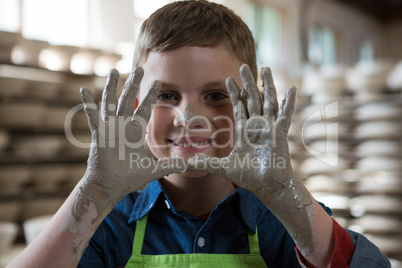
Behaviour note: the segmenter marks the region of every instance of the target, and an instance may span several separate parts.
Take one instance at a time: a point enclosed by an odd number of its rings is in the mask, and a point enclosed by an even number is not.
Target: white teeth
[[[202,142],[195,142],[191,144],[189,143],[177,143],[173,142],[174,145],[181,147],[197,147],[201,145],[206,145],[211,143],[213,141],[209,140],[208,141]]]

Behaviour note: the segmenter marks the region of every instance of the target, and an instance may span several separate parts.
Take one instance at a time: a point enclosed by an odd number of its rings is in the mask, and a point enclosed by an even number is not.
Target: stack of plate
[[[376,62],[361,62],[357,63],[355,67],[347,71],[345,76],[346,84],[348,89],[354,92],[356,100],[363,101],[371,100],[375,100],[379,99],[384,92],[387,84],[387,78],[392,66],[389,62],[383,61]]]
[[[0,157],[3,153],[3,151],[4,151],[8,148],[10,141],[10,137],[9,133],[5,130],[0,129]]]
[[[26,89],[28,84],[28,81],[19,79],[18,78],[10,77],[3,76],[2,73],[4,69],[4,64],[2,67],[0,64],[0,97],[24,97],[26,93]]]
[[[387,78],[387,85],[390,90],[395,91],[401,91],[402,89],[402,60],[400,60],[393,68],[390,72]]]
[[[357,123],[353,134],[356,141],[355,152],[356,159],[355,168],[360,175],[355,187],[356,196],[350,200],[350,207],[351,213],[355,218],[352,222],[350,228],[363,233],[377,245],[383,253],[392,258],[402,260],[402,168],[401,164],[402,154],[402,122],[400,118],[402,111],[402,103],[395,101],[387,102],[383,99],[376,99],[378,101],[359,105],[354,112]]]
[[[55,71],[61,71],[65,72],[70,71],[71,58],[75,53],[79,51],[80,47],[68,46],[56,46],[52,45],[42,50],[38,56],[39,62],[40,67]]]
[[[348,158],[350,151],[350,145],[347,141],[350,136],[350,123],[347,121],[350,120],[350,112],[347,107],[343,107],[341,102],[336,101],[330,103],[309,105],[304,108],[300,114],[301,121],[303,125],[301,133],[304,149],[308,152],[308,156],[301,164],[300,171],[307,176],[318,174],[326,174],[330,176],[338,173],[350,168],[350,162]]]
[[[91,135],[88,130],[86,134],[75,134],[74,132],[66,134],[66,138],[68,139],[67,144],[66,151],[66,155],[70,156],[77,159],[85,159],[88,157],[89,153],[90,146],[92,141]]]
[[[344,101],[346,97],[340,97],[343,91],[339,90],[337,98],[335,93],[329,96],[327,102],[315,103],[304,107],[299,114],[299,122],[302,126],[301,134],[303,148],[306,153],[306,158],[300,163],[300,171],[305,180],[305,184],[316,200],[323,203],[333,210],[335,219],[343,226],[347,228],[350,217],[349,201],[353,194],[354,180],[355,176],[350,170],[353,166],[353,158],[351,158],[352,143],[350,142],[351,132],[351,126],[354,122],[352,115],[352,111],[347,102]],[[337,87],[342,88],[339,82]]]
[[[302,87],[302,91],[306,94],[311,96],[314,103],[323,103],[333,101],[338,99],[345,94],[345,81],[344,77],[345,69],[343,66],[332,65],[330,66],[322,66],[319,70],[314,69],[310,69],[305,72],[303,79]]]
[[[36,217],[43,216],[51,214],[55,214],[57,211],[61,206],[65,200],[65,197],[51,197],[47,198],[36,198],[32,200],[26,201],[23,206],[22,215],[22,219],[23,221]]]
[[[43,114],[45,109],[44,105],[40,103],[2,103],[0,107],[0,127],[5,128],[15,128],[26,129],[28,128],[33,129],[37,129],[41,123]]]
[[[32,170],[30,166],[25,164],[16,164],[14,165],[10,165],[0,166],[0,196],[4,197],[8,197],[14,195],[20,195],[23,191],[25,185],[31,181],[32,174]]]
[[[65,192],[67,193],[71,192],[71,190],[75,188],[75,187],[85,174],[87,167],[88,166],[85,163],[81,164],[73,164],[69,165],[68,172],[63,185],[63,190],[67,191]]]
[[[356,164],[356,168],[363,173],[375,171],[402,171],[401,163],[402,151],[401,140],[402,122],[399,117],[402,113],[402,104],[394,103],[371,103],[364,104],[356,108],[355,112],[355,116],[358,121],[354,131],[354,137],[359,143],[356,147],[356,155],[359,159]]]
[[[44,111],[41,124],[41,129],[51,131],[56,131],[63,132],[65,128],[65,124],[67,123],[67,127],[69,122],[67,116],[71,110],[71,108],[69,107],[52,106],[48,106],[46,110]]]
[[[49,46],[48,42],[30,39],[25,39],[21,38],[13,47],[11,54],[11,60],[13,64],[20,65],[39,67],[38,61],[41,51]]]
[[[19,159],[23,159],[27,161],[44,160],[51,160],[60,155],[63,151],[66,145],[66,138],[60,135],[55,135],[49,134],[47,135],[31,136],[23,137],[19,137],[14,139],[11,149],[12,149],[12,154]]]
[[[34,191],[38,194],[42,194],[46,193],[53,194],[58,194],[61,184],[66,178],[69,171],[69,165],[65,164],[36,164],[32,169],[32,184],[30,190]]]
[[[20,34],[11,32],[0,31],[0,62],[7,63],[11,63],[11,58],[12,50],[15,44],[22,38]]]
[[[349,200],[353,193],[353,182],[347,181],[341,176],[336,176],[332,175],[314,175],[309,177],[305,180],[305,184],[316,200],[320,201],[332,209],[337,220],[343,227],[347,227],[350,216],[349,205]]]
[[[21,214],[23,207],[23,202],[21,201],[8,201],[6,202],[0,202],[0,221],[18,222],[20,219]]]

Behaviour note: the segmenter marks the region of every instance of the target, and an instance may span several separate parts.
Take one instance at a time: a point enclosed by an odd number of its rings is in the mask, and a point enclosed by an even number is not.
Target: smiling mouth
[[[167,141],[175,146],[184,147],[200,147],[200,146],[212,144],[212,142],[216,139],[210,139],[206,141],[202,142],[183,143],[177,143],[172,140],[168,139]]]

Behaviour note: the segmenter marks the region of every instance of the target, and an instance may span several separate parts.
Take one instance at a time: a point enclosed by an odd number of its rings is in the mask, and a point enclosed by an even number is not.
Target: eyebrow
[[[202,86],[202,90],[205,90],[211,88],[222,88],[226,89],[225,80],[214,80],[216,81],[209,82],[205,84]],[[169,83],[161,82],[161,88],[168,88],[166,89],[173,88],[178,88],[175,84]]]

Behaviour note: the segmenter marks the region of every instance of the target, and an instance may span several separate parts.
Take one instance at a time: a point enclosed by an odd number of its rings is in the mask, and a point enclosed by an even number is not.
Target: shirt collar
[[[144,216],[149,213],[149,212],[154,206],[158,198],[164,191],[161,184],[160,184],[159,180],[157,180],[148,184],[148,185],[145,189],[141,191],[136,199],[132,212],[130,216],[129,223],[131,223],[140,219]]]
[[[222,200],[220,204],[228,203],[229,202],[233,202],[233,205],[238,205],[241,214],[244,222],[249,229],[255,234],[258,216],[261,212],[261,209],[263,205],[259,199],[255,195],[248,191],[240,187],[238,187],[235,191],[223,200]],[[130,216],[129,223],[135,222],[140,219],[147,214],[154,206],[158,199],[161,194],[165,194],[164,190],[159,180],[157,180],[152,182],[143,190],[139,194],[137,198],[133,207],[133,210]],[[238,197],[238,202],[235,202],[236,197]]]

